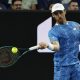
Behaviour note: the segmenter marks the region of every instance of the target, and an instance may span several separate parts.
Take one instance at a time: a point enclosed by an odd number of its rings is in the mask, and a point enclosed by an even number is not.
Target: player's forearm
[[[59,42],[55,41],[51,43],[48,45],[48,48],[54,51],[58,51],[60,48]]]
[[[39,49],[43,49],[47,48],[53,51],[58,51],[60,47],[60,46],[58,41],[53,41],[52,43],[48,43],[48,44],[44,42],[40,42],[39,45]]]

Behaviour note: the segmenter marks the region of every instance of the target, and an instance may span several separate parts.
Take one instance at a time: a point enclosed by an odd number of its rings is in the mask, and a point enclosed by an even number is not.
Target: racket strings
[[[12,59],[10,53],[10,49],[5,48],[1,48],[3,49],[0,49],[0,64],[9,64],[10,63]]]
[[[0,47],[0,67],[7,67],[12,65],[17,62],[18,59],[20,58],[29,51],[31,50],[23,48],[18,48],[18,51],[15,55],[12,51],[13,46],[3,46],[5,47]]]

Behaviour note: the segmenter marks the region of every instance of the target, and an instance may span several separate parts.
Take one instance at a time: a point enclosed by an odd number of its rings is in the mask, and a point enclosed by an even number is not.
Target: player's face
[[[22,4],[22,2],[20,1],[15,1],[13,5],[12,4],[12,9],[15,10],[21,10]]]
[[[65,17],[66,11],[54,11],[56,12],[52,13],[52,16],[55,18],[56,22],[61,23],[59,24],[63,24],[66,19]]]

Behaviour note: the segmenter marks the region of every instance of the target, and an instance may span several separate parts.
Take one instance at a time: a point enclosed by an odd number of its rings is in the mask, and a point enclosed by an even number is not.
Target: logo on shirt
[[[73,30],[78,30],[75,28],[73,28]]]

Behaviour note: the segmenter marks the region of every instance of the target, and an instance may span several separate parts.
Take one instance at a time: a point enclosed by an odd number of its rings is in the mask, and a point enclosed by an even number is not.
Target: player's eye
[[[55,15],[62,14],[64,12],[62,11],[55,11],[54,13]]]

